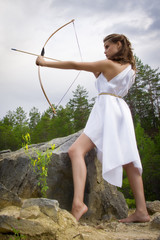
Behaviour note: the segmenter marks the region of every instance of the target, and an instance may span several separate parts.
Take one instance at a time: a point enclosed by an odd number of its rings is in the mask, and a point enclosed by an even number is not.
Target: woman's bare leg
[[[71,160],[72,166],[73,179],[74,187],[74,194],[72,208],[72,212],[73,216],[77,219],[77,222],[85,212],[86,213],[88,209],[86,205],[85,205],[83,201],[84,197],[84,192],[86,180],[87,171],[85,162],[84,158],[86,153],[92,149],[93,149],[95,145],[93,143],[83,132],[78,139],[73,143],[68,152]]]
[[[142,177],[141,176],[138,169],[134,167],[133,163],[130,163],[126,165],[125,164],[124,168],[127,174],[128,179],[132,190],[135,198],[136,205],[136,209],[135,213],[124,219],[120,220],[120,222],[146,222],[150,221],[150,218],[147,211],[146,206],[144,192]]]

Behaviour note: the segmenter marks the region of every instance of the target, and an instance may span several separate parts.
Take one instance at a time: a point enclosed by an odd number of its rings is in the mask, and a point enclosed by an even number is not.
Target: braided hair
[[[118,62],[122,64],[130,63],[132,67],[132,69],[136,69],[135,59],[133,54],[131,44],[127,37],[121,34],[111,34],[107,36],[106,36],[103,41],[105,43],[107,41],[109,41],[113,43],[117,43],[119,41],[121,42],[122,46],[120,50],[115,54],[111,57],[109,58],[110,60]]]

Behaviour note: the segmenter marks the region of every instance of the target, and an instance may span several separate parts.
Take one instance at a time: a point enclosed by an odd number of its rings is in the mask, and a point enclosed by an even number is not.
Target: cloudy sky
[[[39,54],[43,45],[51,33],[70,20],[75,19],[75,27],[82,55],[83,61],[94,61],[104,59],[103,38],[107,35],[113,33],[121,33],[126,35],[130,40],[134,49],[134,53],[141,59],[144,64],[148,64],[153,68],[158,68],[160,64],[160,4],[159,0],[94,0],[0,0],[0,50],[1,54],[0,75],[0,120],[4,117],[9,110],[13,111],[20,106],[28,113],[34,107],[38,108],[41,113],[48,108],[48,104],[41,90],[38,77],[37,67],[35,64],[35,57],[10,50],[14,48],[34,53]],[[80,55],[72,23],[61,30],[50,39],[46,47],[46,56],[62,60],[72,60],[81,61]],[[49,98],[52,103],[57,104],[76,76],[76,71],[68,70],[59,70],[42,68],[41,71],[43,84]],[[65,105],[72,96],[72,91],[74,91],[79,84],[85,87],[89,93],[90,98],[96,95],[96,91],[94,87],[94,76],[90,73],[82,72],[75,83],[64,99],[61,104]]]

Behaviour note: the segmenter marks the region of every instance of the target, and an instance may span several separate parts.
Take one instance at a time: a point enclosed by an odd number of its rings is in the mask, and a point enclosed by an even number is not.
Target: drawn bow
[[[46,41],[43,47],[42,46],[41,56],[44,56],[45,52],[45,47],[48,42],[54,35],[55,34],[60,30],[66,26],[71,23],[73,23],[73,25],[74,29],[77,42],[81,58],[82,60],[82,57],[79,44],[77,36],[75,29],[74,23],[74,19],[73,19],[57,29],[57,30],[52,33]],[[40,85],[44,95],[49,104],[52,109],[53,113],[56,114],[56,110],[55,109],[48,98],[43,86],[40,73],[40,66],[38,66],[38,73]],[[79,72],[76,77],[73,81],[72,83],[66,92],[57,105],[58,106],[65,96],[72,86],[74,82],[75,82],[78,77],[80,73],[81,72]],[[57,60],[55,61],[59,61],[61,60]]]

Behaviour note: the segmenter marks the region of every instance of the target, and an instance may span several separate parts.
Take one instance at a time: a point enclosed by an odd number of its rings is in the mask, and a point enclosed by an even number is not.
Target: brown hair
[[[133,55],[131,44],[127,37],[121,34],[111,34],[107,36],[106,36],[103,41],[105,43],[107,41],[114,42],[112,43],[117,43],[119,41],[121,42],[122,46],[120,50],[115,54],[111,57],[109,59],[113,61],[116,61],[122,64],[129,63],[130,63],[132,67],[135,71],[136,67],[135,62],[135,59]]]

